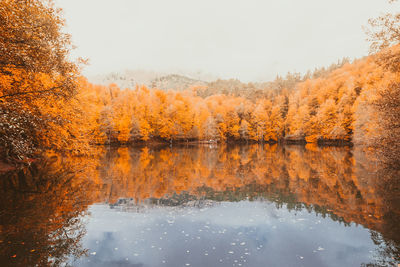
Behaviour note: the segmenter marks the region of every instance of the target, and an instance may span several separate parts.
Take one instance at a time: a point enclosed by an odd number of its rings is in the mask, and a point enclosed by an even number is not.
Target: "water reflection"
[[[346,221],[360,223],[369,228],[380,230],[383,217],[392,213],[391,217],[398,215],[398,192],[396,188],[392,188],[387,195],[386,184],[398,184],[393,177],[378,172],[380,167],[369,157],[361,151],[348,148],[321,148],[313,146],[304,147],[294,146],[266,146],[250,145],[229,147],[223,146],[213,147],[203,146],[199,147],[147,148],[137,149],[121,148],[108,151],[101,165],[101,177],[99,187],[99,203],[104,200],[114,204],[119,198],[132,197],[138,201],[149,198],[169,198],[182,193],[219,200],[235,201],[262,196],[276,202],[289,204],[302,203],[314,205],[324,213],[332,212]],[[386,200],[396,195],[397,199]]]
[[[374,157],[374,153],[365,153],[360,149],[265,145],[217,146],[208,146],[120,148],[99,149],[92,158],[64,158],[48,167],[37,169],[35,174],[26,170],[16,174],[7,174],[1,185],[3,191],[0,218],[2,241],[2,262],[11,263],[15,266],[44,266],[67,261],[74,266],[268,266],[354,266],[374,264],[381,266],[396,265],[399,261],[399,170],[384,168]],[[40,250],[39,256],[32,256],[31,250]],[[34,187],[41,188],[38,193],[31,192]],[[88,256],[78,259],[86,250]],[[26,242],[22,250],[18,242]],[[56,245],[59,239],[63,245]]]
[[[55,161],[52,162],[43,162],[39,165],[35,164],[24,170],[2,176],[0,180],[0,258],[1,266],[58,266],[66,262],[70,256],[79,257],[85,254],[85,249],[81,247],[80,240],[85,234],[85,229],[81,219],[86,212],[89,202],[84,191],[88,189],[88,181],[75,179],[74,173],[60,165],[55,168]]]
[[[186,207],[179,210],[175,207],[161,208],[154,207],[142,213],[129,213],[117,212],[103,205],[96,205],[91,208],[93,223],[88,223],[88,231],[92,234],[84,241],[92,252],[90,259],[83,259],[75,264],[79,266],[355,266],[365,260],[372,260],[375,255],[375,247],[369,236],[368,230],[353,225],[347,227],[305,210],[294,213],[284,209],[277,209],[273,203],[257,201],[255,202],[243,201],[238,203],[226,202],[217,203],[200,208]]]

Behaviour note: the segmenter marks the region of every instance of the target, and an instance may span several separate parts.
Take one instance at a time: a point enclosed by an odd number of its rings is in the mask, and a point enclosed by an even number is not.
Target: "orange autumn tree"
[[[382,83],[377,89],[376,98],[373,103],[373,107],[377,112],[377,124],[381,131],[379,135],[373,140],[374,145],[379,151],[385,163],[395,169],[400,169],[400,160],[398,156],[400,152],[400,142],[398,141],[400,137],[400,46],[400,12],[394,13],[387,13],[379,17],[369,21],[371,26],[367,31],[371,45],[371,53],[379,51],[374,57],[377,64],[385,70],[387,76],[386,83]],[[397,0],[388,1],[393,4],[399,4]]]
[[[74,139],[74,135],[62,126],[68,123],[61,112],[62,108],[69,105],[68,101],[76,92],[77,87],[76,80],[79,71],[76,63],[69,61],[68,56],[71,46],[69,35],[62,33],[64,22],[61,16],[61,10],[54,7],[52,1],[25,0],[5,0],[0,2],[0,126],[0,155],[1,159],[16,158],[23,159],[41,148],[50,146],[58,148],[65,147]],[[52,134],[57,130],[59,134]],[[51,136],[57,136],[54,140]]]

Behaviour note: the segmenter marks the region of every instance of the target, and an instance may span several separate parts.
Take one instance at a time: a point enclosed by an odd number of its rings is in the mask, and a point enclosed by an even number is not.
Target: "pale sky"
[[[298,71],[303,73],[318,66],[326,66],[344,57],[354,58],[368,55],[368,45],[362,26],[367,24],[367,20],[395,7],[382,0],[210,0],[56,0],[57,5],[64,9],[64,16],[67,21],[66,31],[72,34],[72,39],[77,48],[72,55],[88,58],[91,64],[85,67],[84,74],[90,76],[129,69],[134,70],[138,69],[167,72],[196,72],[209,73],[222,78],[237,78],[243,81],[256,81],[273,79],[278,74],[284,75],[289,71]]]

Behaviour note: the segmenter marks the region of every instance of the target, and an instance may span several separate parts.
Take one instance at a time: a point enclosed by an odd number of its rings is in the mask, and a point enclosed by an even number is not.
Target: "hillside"
[[[210,75],[204,75],[200,73],[179,74],[175,73],[160,72],[141,70],[127,70],[122,72],[113,72],[103,75],[89,76],[88,79],[91,83],[108,86],[110,84],[116,84],[120,88],[128,88],[133,89],[137,86],[143,85],[149,88],[157,88],[163,90],[167,90],[171,89],[181,91],[194,86],[206,86],[210,82],[217,78]]]
[[[150,88],[155,88],[163,90],[167,90],[171,89],[179,91],[182,91],[192,87],[199,86],[207,86],[208,84],[207,82],[199,80],[194,79],[180,75],[176,74],[171,74],[169,75],[164,76],[157,78],[156,78],[151,81]]]

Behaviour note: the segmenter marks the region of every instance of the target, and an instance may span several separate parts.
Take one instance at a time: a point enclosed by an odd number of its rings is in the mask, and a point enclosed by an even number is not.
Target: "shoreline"
[[[352,147],[355,145],[353,142],[344,140],[319,140],[316,142],[308,142],[304,139],[298,140],[290,140],[268,141],[263,141],[263,142],[252,140],[242,140],[227,140],[221,141],[213,140],[209,141],[205,140],[174,140],[170,141],[158,140],[140,141],[122,142],[100,143],[93,144],[91,145],[100,146],[120,147],[133,146],[131,147],[140,146],[153,146],[162,145],[160,146],[169,145],[186,145],[184,144],[193,145],[199,145],[203,144],[210,145],[219,145],[223,144],[230,145],[256,144],[267,144],[271,145],[275,144],[284,145],[300,145],[304,146],[308,144],[314,144],[321,147],[346,147],[344,146]]]
[[[214,146],[225,145],[229,146],[240,145],[252,145],[256,144],[261,145],[269,145],[298,146],[305,146],[309,144],[314,144],[319,147],[353,147],[356,145],[351,142],[342,140],[325,140],[311,143],[304,140],[281,140],[277,142],[276,141],[262,142],[251,140],[231,140],[219,141],[211,140],[213,141],[201,140],[176,140],[171,142],[159,140],[151,140],[149,141],[138,141],[126,143],[114,142],[107,144],[103,144],[99,143],[90,145],[100,147],[98,146],[113,148],[113,149],[123,147],[141,148],[146,147],[187,146],[195,146],[199,145]],[[14,171],[26,166],[41,158],[39,157],[35,157],[33,158],[29,158],[25,161],[8,159],[0,159],[0,174],[3,174]]]

